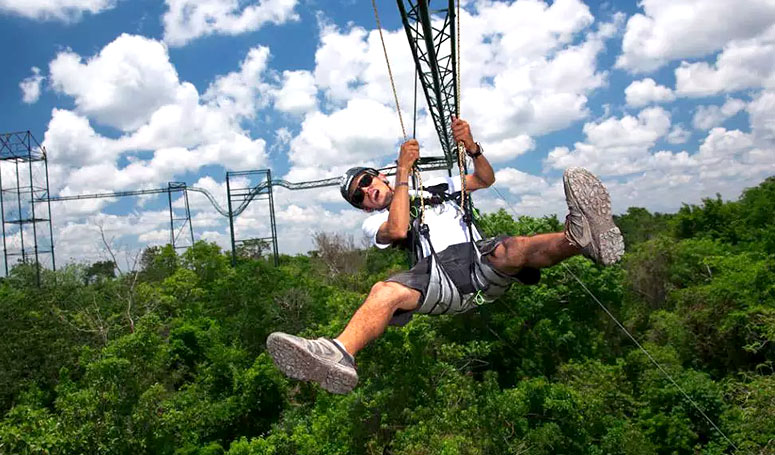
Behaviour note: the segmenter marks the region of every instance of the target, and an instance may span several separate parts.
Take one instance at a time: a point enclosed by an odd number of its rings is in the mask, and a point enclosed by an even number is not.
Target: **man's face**
[[[386,208],[390,203],[392,199],[392,191],[386,182],[386,177],[382,174],[375,176],[364,172],[355,179],[351,185],[350,196],[359,191],[363,193],[363,202],[359,205],[366,210],[380,210]],[[371,177],[371,182],[367,185],[365,185],[368,181]]]

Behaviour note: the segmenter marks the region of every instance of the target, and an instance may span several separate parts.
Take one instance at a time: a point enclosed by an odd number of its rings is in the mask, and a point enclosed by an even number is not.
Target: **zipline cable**
[[[617,325],[630,339],[649,359],[681,393],[710,424],[737,452],[737,447],[703,410],[699,406],[662,366],[634,337],[618,320],[608,309],[584,284],[572,271],[568,265],[563,262],[561,263],[566,270],[598,304]]]
[[[739,449],[730,439],[700,407],[651,354],[647,349],[640,344],[637,340],[611,312],[587,287],[565,262],[560,262],[565,269],[578,283],[586,292],[603,310],[614,322],[629,338],[679,391],[684,397],[734,449],[736,453]],[[494,186],[493,188],[499,196],[511,209],[515,218],[517,215],[513,207],[501,194]]]

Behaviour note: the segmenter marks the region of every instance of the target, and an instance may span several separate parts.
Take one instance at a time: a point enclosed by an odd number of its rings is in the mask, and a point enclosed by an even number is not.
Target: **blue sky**
[[[284,0],[247,1],[225,0],[0,0],[0,37],[7,59],[0,77],[0,131],[30,130],[48,149],[53,194],[77,194],[163,187],[172,180],[207,189],[225,202],[225,170],[271,169],[274,176],[297,182],[334,176],[356,164],[382,165],[393,160],[401,138],[369,2]],[[478,206],[488,211],[509,205],[528,215],[565,214],[559,175],[566,166],[585,166],[600,175],[612,193],[615,212],[634,205],[667,212],[717,192],[729,199],[775,172],[775,63],[775,6],[768,0],[656,0],[603,2],[519,0],[515,2],[465,1],[461,37],[463,86],[462,111],[492,162],[506,203],[490,191],[477,195]],[[52,204],[58,263],[104,258],[99,227],[116,248],[130,255],[146,245],[164,243],[170,235],[166,196]],[[334,188],[304,192],[276,191],[280,251],[294,253],[310,250],[314,231],[337,231],[357,235],[363,215],[344,205]],[[405,116],[411,117],[412,64],[395,2],[378,2]],[[194,236],[228,246],[228,224],[201,195],[191,195]],[[256,204],[237,220],[240,237],[267,235],[267,209]],[[425,153],[438,153],[438,144],[423,108],[417,132]],[[9,232],[12,249],[17,233]]]

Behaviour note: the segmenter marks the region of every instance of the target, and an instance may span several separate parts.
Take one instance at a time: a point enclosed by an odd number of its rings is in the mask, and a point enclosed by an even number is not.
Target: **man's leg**
[[[352,356],[356,355],[360,350],[383,333],[396,310],[413,310],[417,308],[421,294],[417,290],[411,289],[399,283],[393,282],[378,282],[373,286],[369,295],[353,316],[343,332],[336,338]]]
[[[330,392],[342,394],[350,392],[358,382],[358,377],[354,363],[354,355],[367,344],[378,337],[383,333],[395,311],[399,309],[412,310],[419,306],[420,293],[401,284],[393,282],[381,282],[374,285],[367,299],[356,312],[346,328],[335,341],[324,338],[314,340],[302,338],[280,332],[271,333],[267,340],[267,349],[280,370],[289,377],[305,381],[314,381]]]
[[[530,237],[511,237],[500,243],[488,259],[494,267],[508,274],[513,274],[525,267],[538,269],[552,266],[576,254],[582,254],[599,264],[610,265],[620,260],[624,252],[624,245],[621,233],[614,223],[612,217],[610,197],[607,190],[601,181],[591,173],[581,168],[569,168],[563,175],[564,188],[569,211],[564,232],[538,235]]]
[[[537,269],[549,267],[580,253],[580,249],[569,242],[563,232],[548,234],[543,234],[527,237],[509,237],[499,244],[489,257],[489,262],[498,270],[510,275],[515,274],[525,267]]]

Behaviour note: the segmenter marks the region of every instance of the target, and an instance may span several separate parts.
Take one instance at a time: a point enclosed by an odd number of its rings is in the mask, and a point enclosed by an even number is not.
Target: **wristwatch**
[[[476,152],[473,152],[469,150],[466,150],[466,153],[472,158],[476,158],[482,155],[483,148],[482,147],[480,143],[476,142],[475,143],[477,147]]]

